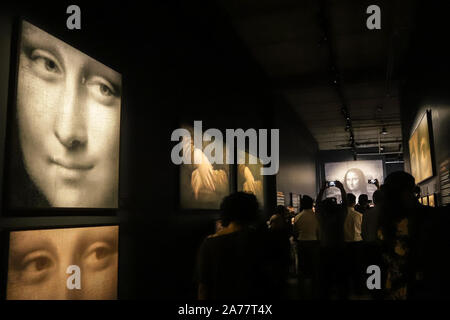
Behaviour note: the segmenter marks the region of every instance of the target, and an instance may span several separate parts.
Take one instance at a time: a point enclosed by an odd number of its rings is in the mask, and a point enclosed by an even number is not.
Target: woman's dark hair
[[[380,218],[380,227],[382,230],[384,235],[385,241],[390,242],[395,239],[396,229],[396,224],[404,218],[408,216],[409,210],[405,209],[401,201],[404,194],[410,194],[411,198],[410,200],[414,202],[414,192],[415,182],[414,177],[407,173],[402,171],[398,171],[388,175],[382,188],[383,201],[382,202],[382,208]]]
[[[305,209],[312,209],[313,205],[313,200],[310,196],[306,195],[303,195],[301,199],[301,206],[302,210]]]
[[[358,176],[359,180],[359,186],[358,191],[360,191],[360,193],[367,193],[367,182],[364,174],[361,169],[357,168],[350,168],[346,173],[344,177],[344,188],[346,191],[350,191],[350,190],[347,184],[347,177],[350,172],[353,172]]]
[[[285,206],[281,205],[278,205],[275,210],[275,214],[279,214],[280,216],[284,218],[288,215],[288,211]]]
[[[347,193],[347,202],[349,206],[351,205],[355,205],[356,201],[356,196],[352,193]]]
[[[368,195],[366,194],[360,194],[358,198],[358,203],[361,205],[367,205],[368,201]]]
[[[244,192],[236,192],[224,198],[221,204],[220,211],[221,209],[221,217],[222,225],[226,227],[232,222],[235,222],[243,226],[248,225],[255,221],[258,218],[259,208],[258,202],[256,196],[252,194]]]
[[[374,192],[372,198],[373,196],[373,203],[376,205],[381,204],[383,202],[384,196],[383,192],[384,186],[382,186],[382,187]]]
[[[331,197],[323,200],[320,204],[320,211],[322,215],[327,216],[336,216],[338,213],[340,209],[340,207],[335,197]]]

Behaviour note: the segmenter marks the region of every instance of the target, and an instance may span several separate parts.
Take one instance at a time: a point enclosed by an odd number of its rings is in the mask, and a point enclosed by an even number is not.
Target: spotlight
[[[385,135],[388,134],[388,133],[385,127],[383,127],[381,133],[381,134]]]

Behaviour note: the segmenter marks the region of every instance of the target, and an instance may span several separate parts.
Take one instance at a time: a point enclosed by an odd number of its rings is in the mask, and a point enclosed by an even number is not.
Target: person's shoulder
[[[231,239],[236,236],[232,234],[234,233],[229,233],[225,234],[215,233],[216,234],[211,234],[205,237],[200,247],[204,249],[202,250],[211,250],[213,251],[220,247],[225,243],[227,243],[234,240]]]
[[[362,214],[353,208],[349,208],[348,212],[349,212],[352,217],[356,217],[358,218],[363,216]]]
[[[229,236],[234,234],[237,232],[227,232],[223,230],[222,230],[212,234],[208,235],[205,240],[210,240],[215,239],[215,240],[219,239],[220,240],[229,237]]]
[[[294,223],[298,221],[304,216],[305,212],[304,210],[303,210],[294,217]]]
[[[278,216],[278,214],[274,214],[270,216],[269,220],[271,221],[277,219],[278,219],[279,214]]]

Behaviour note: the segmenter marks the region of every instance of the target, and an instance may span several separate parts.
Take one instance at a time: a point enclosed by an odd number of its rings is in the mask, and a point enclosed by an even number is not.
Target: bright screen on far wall
[[[426,112],[422,117],[417,127],[414,131],[409,141],[410,161],[411,169],[411,173],[414,177],[417,184],[433,176],[431,153],[429,132],[428,117]]]
[[[22,21],[19,45],[16,100],[12,109],[10,143],[8,179],[6,200],[10,208],[118,208],[119,173],[119,150],[122,79],[119,73],[55,37],[26,21]]]
[[[101,227],[91,227],[31,230],[10,232],[7,286],[7,300],[117,300],[118,251],[119,231],[119,226],[103,226]]]
[[[369,180],[377,179],[380,185],[383,183],[384,175],[382,160],[360,160],[358,161],[335,162],[329,163],[325,163],[325,179],[328,181],[340,181],[344,186],[345,191],[348,193],[353,193],[356,197],[357,202],[359,195],[364,194],[368,195],[369,200],[372,200],[372,196],[377,187],[373,184],[369,183]],[[338,202],[342,201],[339,189],[335,187],[331,187],[326,189],[325,197],[335,197]]]

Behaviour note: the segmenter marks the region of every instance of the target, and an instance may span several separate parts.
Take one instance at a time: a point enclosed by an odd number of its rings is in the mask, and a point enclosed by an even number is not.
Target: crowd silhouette
[[[270,218],[262,219],[255,195],[242,192],[232,194],[224,198],[221,207],[220,227],[216,233],[207,237],[199,248],[197,264],[198,298],[208,300],[250,298],[299,299],[385,299],[390,300],[450,298],[448,287],[450,283],[448,257],[449,239],[447,230],[449,221],[448,208],[432,208],[419,203],[414,178],[408,173],[399,171],[389,174],[381,187],[376,181],[377,190],[373,195],[373,203],[369,202],[366,194],[360,194],[357,202],[354,194],[346,192],[342,183],[335,180],[335,186],[340,190],[342,202],[338,202],[335,197],[324,198],[328,183],[322,185],[314,203],[313,198],[306,195],[301,198],[300,212],[294,216],[283,206],[278,206]],[[369,277],[368,266],[379,266],[380,288],[368,286]]]

